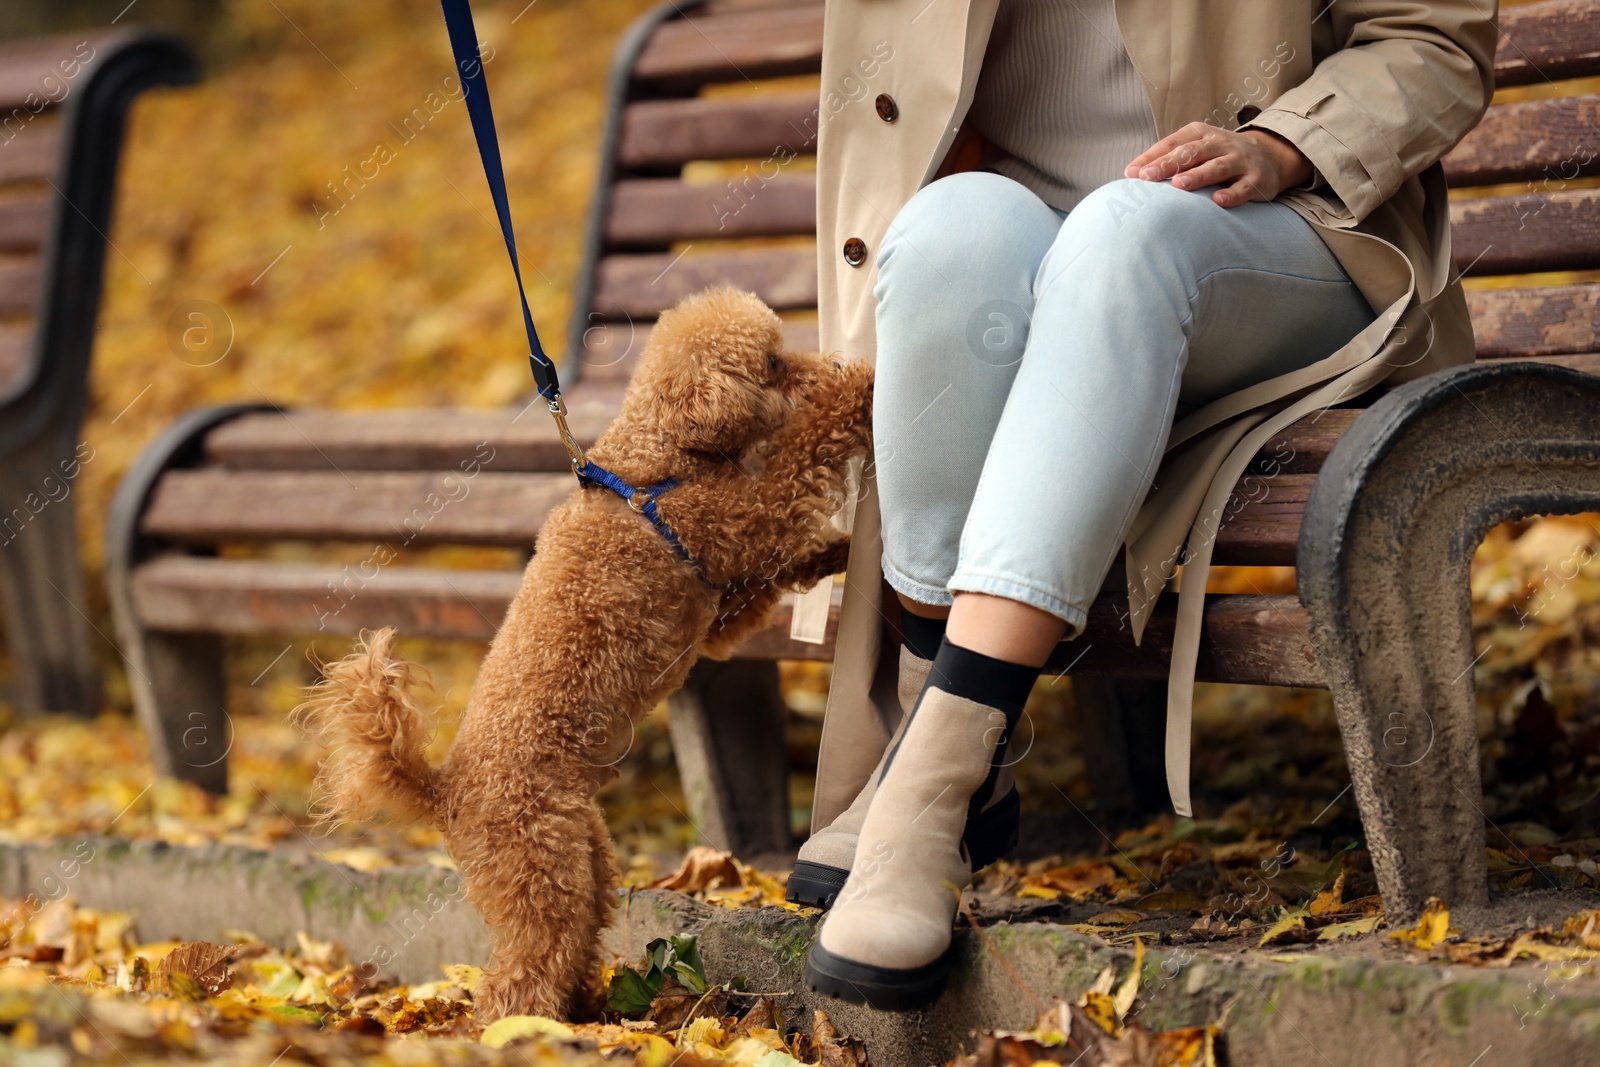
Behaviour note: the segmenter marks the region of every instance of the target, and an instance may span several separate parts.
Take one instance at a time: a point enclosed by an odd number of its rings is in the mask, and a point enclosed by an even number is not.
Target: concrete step
[[[1600,1067],[1600,978],[1596,964],[1544,964],[1526,961],[1502,968],[1450,966],[1299,949],[1271,957],[1198,945],[1148,950],[1134,1017],[1151,1030],[1224,1021],[1225,1061],[1235,1067],[1288,1063],[1359,1067],[1422,1064],[1468,1067]],[[353,958],[407,983],[436,979],[441,963],[482,962],[488,953],[484,927],[465,902],[457,873],[430,866],[365,873],[304,857],[220,845],[192,848],[92,838],[44,845],[0,845],[0,896],[56,898],[70,892],[82,906],[136,911],[141,937],[222,940],[227,929],[248,929],[271,943],[290,944],[298,930],[322,940],[342,940]],[[958,962],[949,990],[935,1006],[919,1013],[884,1014],[819,997],[803,987],[804,958],[817,922],[777,908],[726,910],[658,889],[632,892],[606,938],[612,950],[634,958],[654,936],[697,934],[710,979],[719,983],[743,975],[752,989],[775,993],[789,1018],[809,1019],[812,1008],[825,1009],[841,1031],[864,1039],[875,1066],[941,1064],[972,1043],[976,1029],[1026,1029],[1052,996],[1077,997],[1109,963],[1123,976],[1134,960],[1133,950],[1045,922],[1000,923],[986,927],[987,945],[968,929],[957,934]]]

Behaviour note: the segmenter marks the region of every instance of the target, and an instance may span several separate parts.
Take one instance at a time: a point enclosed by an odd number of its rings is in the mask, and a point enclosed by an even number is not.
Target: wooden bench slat
[[[143,623],[155,630],[233,634],[296,633],[356,634],[360,629],[393,624],[403,635],[484,642],[492,637],[521,581],[515,571],[465,571],[407,567],[383,567],[363,582],[333,565],[165,556],[138,567],[132,581],[134,608]],[[1307,613],[1294,596],[1210,595],[1207,600],[1199,666],[1199,680],[1317,687],[1323,683],[1309,646]],[[1126,597],[1105,594],[1091,606],[1089,628],[1079,640],[1061,645],[1051,659],[1050,669],[1078,674],[1113,674],[1126,677],[1163,677],[1170,659],[1177,598],[1166,594],[1159,600],[1140,647],[1135,648],[1126,625]],[[770,627],[740,648],[741,658],[830,659],[841,596],[835,588],[827,644],[813,645],[789,640],[789,605],[780,606]]]
[[[1579,285],[1467,291],[1479,359],[1497,359],[1521,356],[1532,357],[1595,351],[1600,333],[1600,283]]]
[[[240,471],[203,469],[171,471],[159,480],[140,523],[143,533],[182,543],[203,544],[232,541],[297,540],[370,540],[398,548],[439,543],[531,547],[549,512],[572,492],[576,485],[570,473],[501,473],[484,470],[472,477],[453,472],[289,471]]]
[[[1541,3],[1502,6],[1499,15],[1500,38],[1495,59],[1495,85],[1502,87],[1589,76],[1600,72],[1600,0],[1547,0]]]
[[[30,313],[34,310],[40,291],[41,266],[38,253],[13,255],[0,262],[0,314],[7,315]]]
[[[1600,173],[1600,144],[1596,144],[1596,129],[1600,122],[1600,94],[1495,105],[1478,124],[1443,161],[1448,182],[1454,187],[1522,181],[1563,181]]]
[[[736,182],[735,186],[694,184],[672,179],[623,179],[614,184],[605,237],[615,245],[666,245],[689,239],[815,234],[816,183],[811,175],[796,175],[763,182],[753,177]]]
[[[1298,474],[1314,474],[1320,470],[1332,448],[1359,416],[1359,410],[1333,408],[1311,415],[1288,427],[1265,445],[1252,462],[1247,473],[1259,475]]]
[[[31,348],[36,326],[31,322],[0,323],[0,398],[9,395],[18,385],[29,366]]]
[[[575,488],[569,473],[509,473],[483,470],[473,476],[447,471],[400,472],[345,469],[243,470],[206,468],[168,472],[156,485],[141,522],[141,532],[185,545],[278,540],[374,540],[393,549],[439,543],[531,547],[549,511]],[[1223,564],[1285,565],[1293,562],[1300,518],[1313,474],[1282,474],[1272,477],[1253,475],[1241,482],[1237,500],[1231,500],[1216,539],[1215,560]]]
[[[584,349],[580,356],[579,388],[603,384],[618,387],[625,386],[647,342],[654,321],[640,320],[631,321],[600,320],[584,334]],[[819,346],[818,325],[814,322],[785,322],[782,327],[786,349],[798,352],[816,352]]]
[[[1196,675],[1198,681],[1321,688],[1326,685],[1310,644],[1310,615],[1294,595],[1252,595],[1214,594],[1206,596]],[[1159,598],[1140,645],[1135,647],[1127,620],[1127,597],[1103,595],[1090,607],[1087,629],[1077,640],[1059,645],[1048,662],[1045,671],[1136,678],[1165,678],[1168,673],[1176,624],[1176,595],[1166,594]]]
[[[467,471],[474,462],[485,472],[566,472],[569,460],[552,421],[538,403],[524,410],[421,409],[350,412],[315,410],[243,415],[221,425],[205,438],[207,461],[232,468],[246,469],[331,471]],[[581,445],[590,445],[615,415],[614,407],[573,403],[568,404],[568,422]]]
[[[45,111],[17,129],[15,125],[0,132],[0,184],[28,182],[43,182],[54,177],[59,169],[61,128],[58,114]]]
[[[748,98],[648,100],[631,103],[624,109],[616,159],[624,167],[674,167],[689,161],[747,158],[782,160],[787,154],[802,155],[814,153],[820,100],[815,92],[784,92]]]
[[[1450,206],[1453,256],[1457,269],[1468,276],[1587,269],[1600,266],[1600,190],[1574,190],[1454,201]]]
[[[50,196],[35,193],[0,200],[0,252],[32,251],[41,247],[46,237],[53,202]]]
[[[84,60],[92,62],[112,40],[121,35],[119,31],[102,31],[68,33],[10,41],[0,44],[0,113],[10,114],[19,108],[25,113],[43,103],[47,109],[65,101],[78,89],[89,72]]]
[[[1511,359],[1525,359],[1530,362],[1547,363],[1558,366],[1562,366],[1585,373],[1600,375],[1600,352],[1578,354],[1523,357],[1507,357]]]
[[[817,301],[817,264],[815,247],[791,247],[722,249],[703,253],[618,255],[606,256],[598,266],[593,311],[602,318],[654,317],[683,298],[715,283],[728,282],[752,292],[775,309],[815,308]]]
[[[762,78],[820,71],[824,5],[816,3],[685,17],[662,23],[641,51],[632,70],[635,81],[678,89],[709,81]]]
[[[273,633],[320,633],[355,635],[362,629],[393,625],[405,636],[486,642],[492,638],[520,585],[519,571],[475,571],[393,566],[376,569],[369,579],[331,565],[175,556],[160,557],[137,568],[132,579],[134,609],[143,623],[153,629],[172,632],[206,632],[245,635]],[[748,640],[738,653],[742,658],[829,659],[841,596],[835,592],[826,645],[793,642],[788,635],[791,617],[788,604],[781,605],[768,629]]]
[[[1243,477],[1225,507],[1215,541],[1213,560],[1220,565],[1286,566],[1294,564],[1300,527],[1307,498],[1316,474],[1248,474]]]

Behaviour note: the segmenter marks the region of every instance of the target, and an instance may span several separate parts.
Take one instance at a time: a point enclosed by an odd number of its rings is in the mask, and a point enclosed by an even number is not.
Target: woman
[[[916,1008],[943,989],[959,889],[1015,840],[1016,802],[1003,753],[1028,691],[1057,641],[1077,635],[1119,549],[1124,549],[1134,638],[1178,562],[1185,565],[1169,693],[1167,759],[1174,809],[1188,815],[1189,698],[1210,538],[1232,485],[1263,442],[1307,413],[1367,390],[1474,358],[1465,301],[1451,273],[1442,157],[1480,118],[1491,96],[1497,5],[1491,0],[828,0],[818,170],[821,348],[877,360],[875,465],[858,509],[812,828],[790,883],[792,898],[832,906],[807,962],[813,988],[883,1008]],[[878,649],[880,572],[901,604],[898,697],[871,699]]]

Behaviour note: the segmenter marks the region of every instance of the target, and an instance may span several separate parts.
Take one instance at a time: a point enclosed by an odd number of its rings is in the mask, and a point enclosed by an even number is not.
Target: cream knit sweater
[[[1027,186],[1052,206],[1069,210],[1096,187],[1122,177],[1127,163],[1157,140],[1156,124],[1139,78],[1125,51],[1111,0],[1000,0],[967,120],[1003,152],[983,165]]]

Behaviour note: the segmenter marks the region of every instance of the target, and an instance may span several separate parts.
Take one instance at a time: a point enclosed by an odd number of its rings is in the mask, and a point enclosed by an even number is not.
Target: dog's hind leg
[[[598,805],[591,806],[591,841],[590,862],[593,875],[592,932],[590,939],[593,950],[577,975],[578,983],[572,1008],[573,1016],[596,1017],[604,1007],[608,991],[600,979],[607,954],[600,940],[616,909],[618,877],[613,843],[603,815]]]
[[[486,1022],[514,1013],[565,1017],[595,952],[598,931],[594,918],[595,887],[589,803],[577,798],[545,803],[519,820],[486,825],[467,842],[460,828],[452,828],[470,903],[481,914],[491,936],[492,958],[475,996],[478,1018]]]

